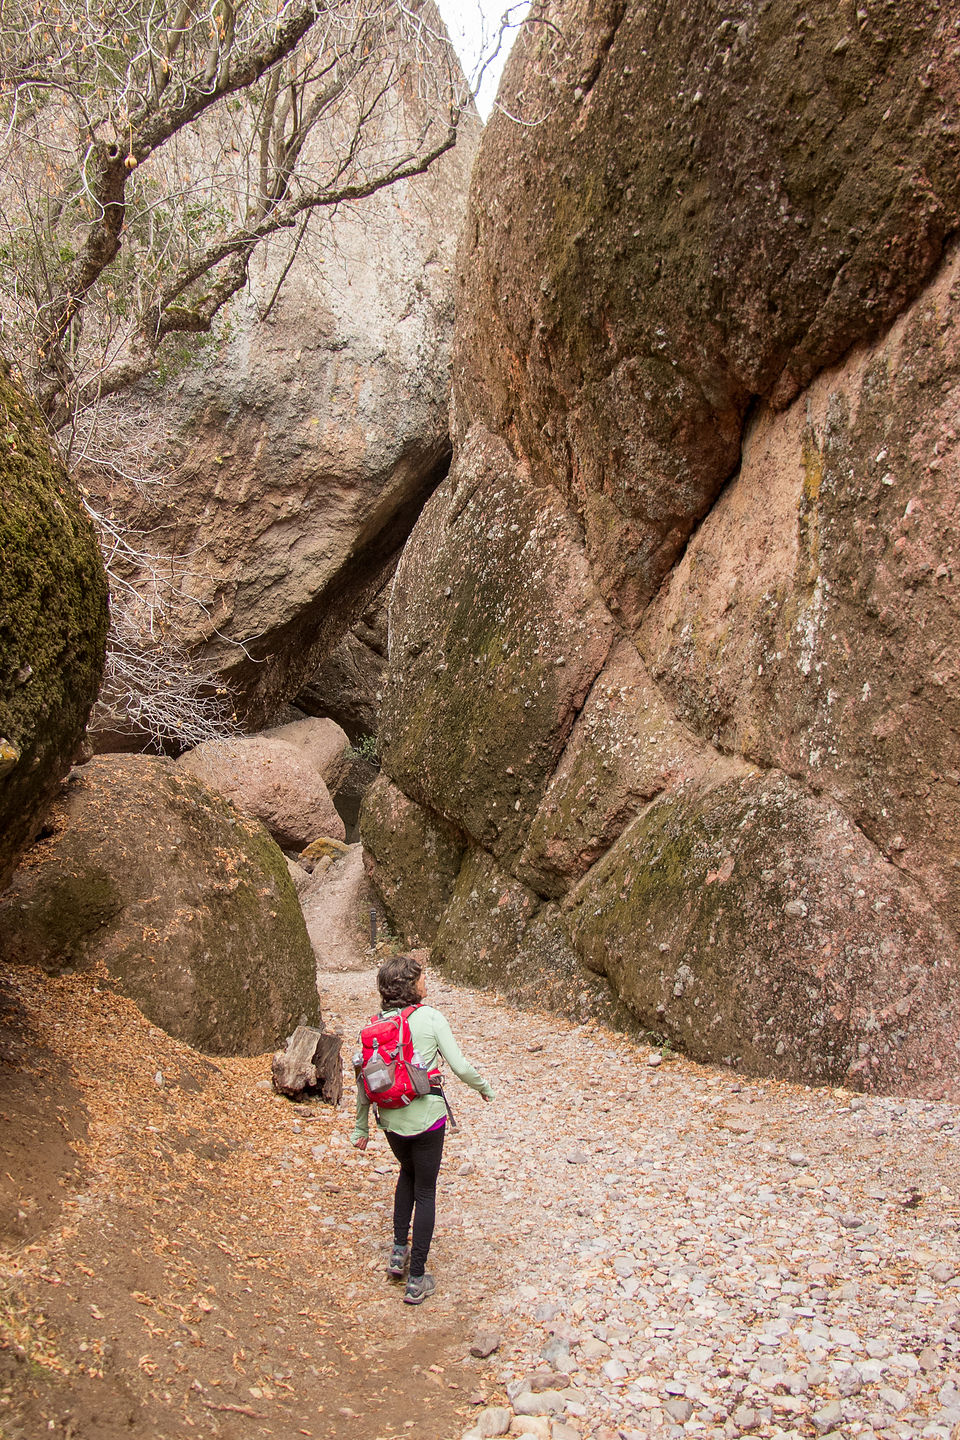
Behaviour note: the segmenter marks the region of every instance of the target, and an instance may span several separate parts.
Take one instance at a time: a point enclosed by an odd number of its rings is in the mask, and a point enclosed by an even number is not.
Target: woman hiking
[[[424,1271],[434,1229],[436,1189],[444,1142],[447,1108],[440,1091],[416,1097],[401,1108],[376,1107],[375,1115],[400,1166],[394,1198],[394,1242],[387,1266],[387,1275],[401,1280],[409,1257],[409,1270],[403,1302],[418,1305],[434,1291],[435,1281]],[[378,970],[377,981],[381,999],[381,1020],[396,1016],[413,1006],[406,1018],[413,1046],[424,1069],[434,1069],[439,1054],[459,1078],[489,1101],[495,1097],[491,1086],[463,1056],[441,1011],[423,1003],[427,991],[425,967],[416,958],[399,955],[388,960]],[[358,1079],[355,1126],[350,1139],[359,1151],[368,1145],[369,1098]],[[412,1217],[412,1246],[407,1245]]]

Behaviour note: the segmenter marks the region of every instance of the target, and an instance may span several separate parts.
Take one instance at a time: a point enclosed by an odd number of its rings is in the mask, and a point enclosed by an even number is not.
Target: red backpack
[[[388,1019],[376,1014],[361,1030],[359,1039],[360,1047],[354,1057],[354,1066],[358,1082],[370,1102],[384,1109],[400,1108],[431,1092],[434,1076],[439,1079],[439,1071],[427,1071],[414,1048],[408,1018],[418,1006],[410,1005]]]

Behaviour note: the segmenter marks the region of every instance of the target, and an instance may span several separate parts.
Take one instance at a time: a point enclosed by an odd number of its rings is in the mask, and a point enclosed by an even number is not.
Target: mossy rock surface
[[[549,478],[580,512],[597,581],[628,618],[637,618],[739,461],[742,420],[758,396],[784,406],[826,365],[892,320],[932,273],[960,214],[960,135],[953,12],[934,0],[838,7],[833,0],[714,3],[710,0],[553,0],[545,18],[518,37],[500,93],[504,108],[488,124],[472,179],[471,209],[460,249],[461,289],[454,360],[456,416],[461,433],[476,422],[506,436],[540,483]]]
[[[5,365],[0,364],[0,890],[6,885],[20,853],[35,834],[77,750],[102,679],[107,623],[107,589],[102,559],[93,529],[61,464],[53,457],[40,416],[10,381]]]
[[[50,834],[29,851],[0,907],[0,956],[9,963],[36,963],[52,971],[102,966],[155,1024],[190,1045],[212,1053],[256,1054],[277,1047],[298,1024],[320,1022],[314,955],[285,858],[261,824],[167,760],[121,755],[99,757],[71,775],[49,817]]]
[[[645,1027],[665,1033],[678,1047],[699,1060],[739,1064],[748,1070],[813,1083],[849,1084],[857,1088],[932,1093],[957,1085],[956,1045],[960,1037],[960,959],[955,942],[919,893],[831,803],[811,796],[790,780],[774,772],[705,789],[692,786],[656,800],[625,832],[617,844],[573,893],[567,919],[575,946],[586,964],[609,977],[618,993]]]
[[[431,960],[454,980],[498,991],[525,1008],[555,1011],[579,1022],[593,1018],[620,1029],[637,1030],[635,1019],[605,980],[586,967],[572,946],[559,906],[541,902],[540,897],[501,869],[495,859],[482,849],[469,849],[431,950]]]
[[[418,947],[431,945],[454,887],[466,843],[462,834],[446,821],[413,802],[381,775],[366,792],[359,821],[370,880],[383,902],[390,919],[407,944]]]
[[[391,675],[382,713],[384,770],[407,795],[446,819],[501,857],[518,849],[582,703],[610,648],[614,626],[591,580],[576,527],[551,491],[534,489],[505,443],[477,430],[459,457],[456,470],[433,496],[417,523],[398,570],[391,602]]]

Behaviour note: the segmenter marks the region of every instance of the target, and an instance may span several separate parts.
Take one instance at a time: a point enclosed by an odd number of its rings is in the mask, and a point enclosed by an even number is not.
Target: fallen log
[[[300,1099],[306,1094],[319,1094],[324,1101],[334,1106],[339,1105],[342,1093],[341,1035],[324,1029],[308,1026],[299,1026],[288,1039],[285,1050],[275,1052],[272,1061],[272,1076],[274,1089],[292,1098]]]

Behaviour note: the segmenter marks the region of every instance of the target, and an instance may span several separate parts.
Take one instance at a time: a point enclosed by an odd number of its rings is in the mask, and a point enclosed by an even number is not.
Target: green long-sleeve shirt
[[[464,1056],[458,1046],[447,1021],[440,1011],[428,1005],[420,1005],[409,1017],[409,1026],[414,1049],[418,1051],[426,1068],[433,1068],[439,1053],[457,1077],[488,1099],[494,1099],[493,1089]],[[394,1109],[377,1109],[378,1121],[381,1128],[402,1135],[417,1135],[429,1129],[447,1114],[441,1096],[428,1095],[419,1097],[406,1106]],[[352,1142],[369,1135],[368,1122],[370,1103],[362,1087],[358,1082],[355,1125],[351,1137]],[[398,1014],[398,1010],[381,1012],[386,1016]]]

